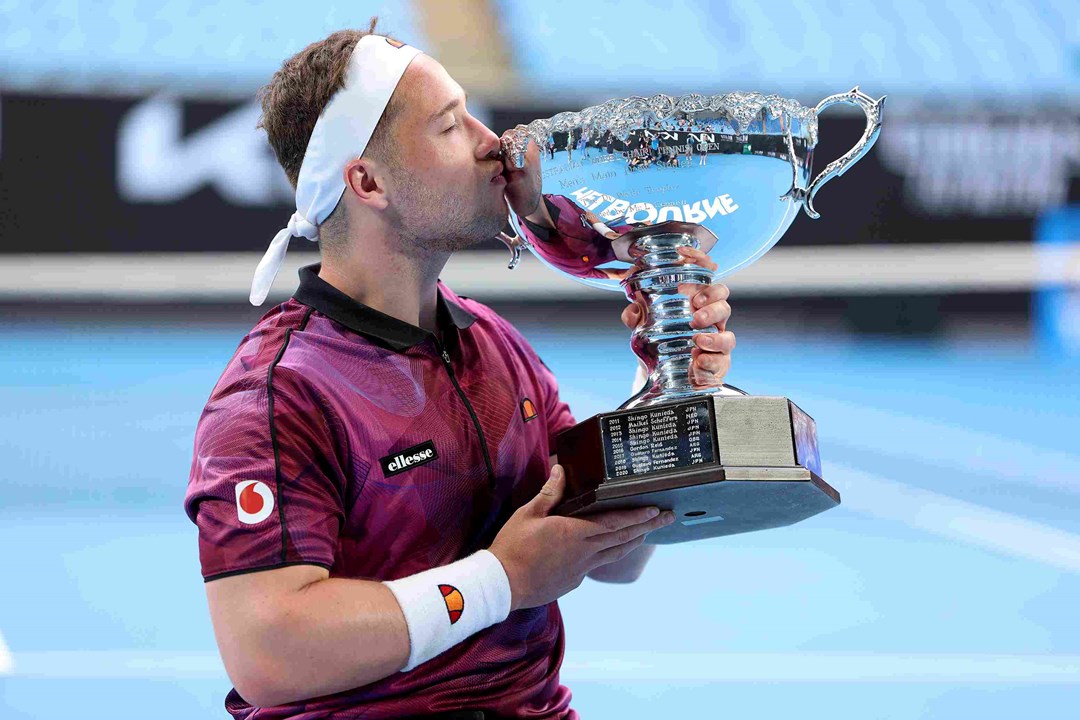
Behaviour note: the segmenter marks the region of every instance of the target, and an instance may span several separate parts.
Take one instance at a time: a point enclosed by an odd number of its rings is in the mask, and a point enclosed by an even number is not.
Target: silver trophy
[[[557,512],[568,514],[650,505],[675,510],[677,522],[649,534],[650,543],[672,543],[788,525],[838,505],[840,495],[822,479],[814,420],[787,398],[751,396],[731,386],[700,388],[690,381],[692,336],[690,299],[677,290],[682,283],[708,284],[756,261],[779,240],[801,209],[815,219],[814,196],[827,181],[843,173],[868,152],[878,137],[885,97],[875,100],[856,89],[828,97],[812,109],[778,96],[739,92],[720,95],[631,97],[521,125],[503,136],[503,150],[522,168],[530,140],[539,148],[542,190],[549,213],[559,217],[559,233],[509,213],[516,237],[502,237],[514,254],[509,267],[516,266],[523,245],[549,267],[585,284],[621,292],[646,310],[644,321],[632,334],[631,347],[649,372],[646,385],[615,412],[600,414],[560,434],[556,453],[567,474],[567,496]],[[818,114],[834,104],[855,105],[866,114],[866,128],[858,143],[810,182],[813,151],[818,139]],[[679,246],[701,248],[717,266],[715,273],[679,255]],[[581,222],[567,233],[566,214]]]

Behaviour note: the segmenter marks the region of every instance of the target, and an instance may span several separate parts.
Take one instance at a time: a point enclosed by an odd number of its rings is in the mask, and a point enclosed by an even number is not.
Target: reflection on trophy
[[[680,284],[708,284],[757,260],[779,240],[801,208],[814,219],[813,199],[821,186],[853,165],[872,147],[879,133],[884,97],[876,101],[856,89],[829,97],[811,109],[779,96],[750,93],[625,98],[515,128],[503,137],[504,150],[522,168],[529,140],[541,149],[542,192],[550,214],[580,218],[582,233],[553,233],[511,213],[516,238],[503,237],[513,252],[512,269],[524,245],[548,266],[585,284],[623,292],[645,309],[645,320],[633,333],[631,347],[649,373],[644,387],[615,411],[596,415],[557,437],[557,455],[567,474],[567,499],[556,511],[566,514],[651,505],[675,511],[677,522],[649,534],[649,543],[672,543],[788,525],[838,505],[840,495],[822,479],[814,420],[786,397],[753,397],[733,387],[695,387],[690,376],[694,333],[711,331],[691,328],[692,307]],[[817,141],[819,112],[836,103],[855,105],[864,111],[868,124],[858,144],[809,182],[813,151]],[[701,248],[718,269],[687,262],[679,247]]]

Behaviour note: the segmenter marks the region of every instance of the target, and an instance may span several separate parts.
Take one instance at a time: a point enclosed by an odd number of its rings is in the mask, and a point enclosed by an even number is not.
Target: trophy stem
[[[713,277],[710,271],[700,266],[686,263],[686,259],[677,252],[680,247],[699,247],[698,225],[680,223],[680,231],[638,235],[629,252],[636,260],[634,268],[621,283],[628,299],[645,307],[645,320],[632,332],[631,347],[649,373],[643,389],[623,404],[620,409],[643,407],[676,400],[725,394],[742,395],[742,392],[730,387],[699,387],[692,384],[690,376],[694,334],[716,332],[716,328],[692,328],[690,322],[694,311],[689,297],[680,293],[677,287],[685,283],[707,285],[712,283]],[[715,240],[708,232],[708,240]]]

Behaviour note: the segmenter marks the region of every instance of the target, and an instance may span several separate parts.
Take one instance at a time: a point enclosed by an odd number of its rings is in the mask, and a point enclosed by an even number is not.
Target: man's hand
[[[645,507],[635,509],[603,511],[583,517],[562,517],[551,513],[563,498],[566,484],[564,471],[560,465],[554,465],[547,482],[535,497],[516,511],[501,529],[489,549],[504,566],[511,589],[511,610],[545,605],[579,586],[586,574],[603,565],[616,562],[628,556],[641,546],[648,532],[669,525],[674,521],[673,513]],[[660,514],[652,515],[649,510],[656,510]]]
[[[504,153],[502,159],[504,168],[503,175],[507,181],[504,193],[512,211],[519,216],[543,227],[554,228],[554,224],[551,219],[545,204],[541,200],[541,164],[538,146],[530,139],[526,148],[524,168],[516,168],[509,153]]]
[[[697,328],[716,327],[717,333],[700,333],[693,336],[696,347],[692,351],[691,381],[695,385],[702,387],[722,386],[724,377],[730,369],[731,363],[730,355],[736,345],[735,334],[725,329],[731,314],[731,308],[727,301],[729,294],[728,288],[722,284],[701,285],[686,283],[679,286],[678,291],[689,298],[694,311],[691,326]],[[718,268],[703,250],[689,247],[681,247],[677,250],[683,256],[685,264],[696,264],[714,272]],[[629,329],[636,329],[644,320],[644,309],[637,302],[623,309],[621,320]]]

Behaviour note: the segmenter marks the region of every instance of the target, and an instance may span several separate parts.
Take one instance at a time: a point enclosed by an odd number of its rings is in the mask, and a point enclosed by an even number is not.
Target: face
[[[419,55],[409,66],[399,85],[404,101],[392,128],[395,160],[386,181],[387,209],[404,240],[415,244],[417,249],[450,252],[491,239],[503,228],[507,214],[503,192],[506,186],[498,136],[467,112],[465,92],[439,63],[425,55]]]

